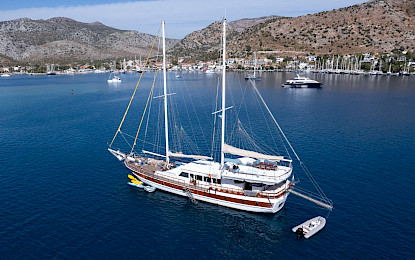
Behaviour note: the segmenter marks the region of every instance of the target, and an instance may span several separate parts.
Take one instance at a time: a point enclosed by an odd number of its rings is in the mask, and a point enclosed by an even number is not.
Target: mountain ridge
[[[271,51],[283,53],[320,54],[353,54],[365,52],[385,52],[395,50],[408,50],[414,52],[415,48],[415,0],[373,0],[364,3],[338,9],[295,17],[268,16],[256,18],[245,18],[229,22],[227,26],[227,47],[229,57],[247,58],[254,51]],[[45,20],[34,20],[26,18],[0,22],[0,64],[22,63],[37,64],[111,59],[147,55],[155,36],[135,31],[114,29],[99,22],[84,23],[63,17],[56,17]],[[205,28],[192,32],[180,40],[174,39],[166,39],[166,45],[171,56],[175,59],[182,57],[189,61],[206,60],[213,60],[220,57],[222,26],[220,22],[214,22]]]
[[[349,54],[367,52],[385,52],[397,49],[415,51],[415,1],[405,0],[374,0],[368,2],[338,9],[295,17],[276,17],[248,27],[239,32],[228,26],[227,41],[228,53],[230,57],[245,57],[254,50],[300,53],[319,54]],[[206,34],[216,38],[220,36],[222,28],[219,22],[215,22],[203,29],[190,34],[176,44],[172,51],[173,55],[204,60],[215,59],[219,56],[220,44],[220,39],[211,40],[209,44],[202,39]]]
[[[31,63],[56,62],[59,61],[66,62],[70,62],[82,60],[100,60],[125,57],[133,57],[136,55],[147,55],[155,36],[149,34],[133,31],[116,29],[105,25],[99,22],[87,23],[79,22],[69,18],[61,17],[56,17],[46,20],[34,20],[27,18],[22,18],[10,21],[0,22],[0,52],[3,61],[15,61]],[[174,39],[166,39],[166,45],[168,49],[176,44],[178,40]]]

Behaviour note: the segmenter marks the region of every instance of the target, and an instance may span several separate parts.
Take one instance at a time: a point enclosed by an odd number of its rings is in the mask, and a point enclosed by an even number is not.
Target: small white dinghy
[[[156,189],[156,187],[150,186],[144,186],[144,190],[151,193],[152,191],[153,193]]]
[[[318,216],[317,217],[310,219],[299,225],[292,228],[293,232],[299,234],[297,235],[302,235],[307,239],[309,238],[318,232],[322,229],[323,229],[326,223],[326,219],[324,217]]]

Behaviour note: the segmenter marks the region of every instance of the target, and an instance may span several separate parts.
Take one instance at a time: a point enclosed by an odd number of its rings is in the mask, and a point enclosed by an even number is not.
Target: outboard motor
[[[296,230],[297,238],[298,239],[303,238],[301,237],[305,237],[304,236],[303,228],[301,227]]]

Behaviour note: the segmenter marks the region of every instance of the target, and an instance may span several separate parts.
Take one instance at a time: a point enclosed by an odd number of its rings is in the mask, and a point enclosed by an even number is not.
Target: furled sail
[[[189,158],[199,160],[209,160],[214,158],[206,156],[198,155],[190,155],[184,154],[180,152],[181,153],[174,153],[170,151],[169,150],[168,156],[174,157],[185,158]]]
[[[240,156],[249,157],[257,159],[262,159],[272,161],[279,161],[284,160],[284,157],[282,156],[276,156],[263,154],[256,152],[242,149],[234,147],[225,143],[223,149],[224,153],[227,153]]]

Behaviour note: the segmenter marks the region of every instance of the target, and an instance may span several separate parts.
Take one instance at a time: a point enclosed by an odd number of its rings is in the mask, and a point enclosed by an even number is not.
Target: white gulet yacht
[[[275,213],[282,209],[293,185],[293,171],[292,160],[283,156],[266,154],[235,147],[225,143],[225,127],[221,127],[220,158],[216,163],[212,157],[200,155],[190,155],[171,151],[169,146],[168,107],[168,97],[174,93],[167,94],[166,81],[165,33],[163,20],[162,24],[163,64],[163,95],[154,98],[162,97],[164,104],[164,132],[165,154],[160,154],[153,151],[142,150],[139,154],[134,149],[136,144],[138,131],[130,153],[124,153],[111,147],[118,134],[123,134],[121,128],[137,89],[137,85],[120,125],[108,149],[116,157],[130,170],[135,177],[144,183],[164,191],[188,197],[193,201],[202,201],[227,207],[252,212]],[[230,107],[226,107],[225,85],[226,69],[225,63],[226,51],[226,20],[223,20],[223,45],[222,88],[221,109],[211,114],[220,116],[221,126],[225,126],[226,114]],[[265,106],[267,111],[270,112],[254,83],[254,89]],[[152,96],[153,87],[148,97],[146,107],[143,114],[142,121],[146,112],[147,106]],[[173,161],[173,158],[193,160],[185,163]],[[327,199],[328,203],[319,202],[331,209],[331,202]],[[271,114],[273,120],[280,130],[279,126]],[[230,154],[231,159],[224,156]]]

